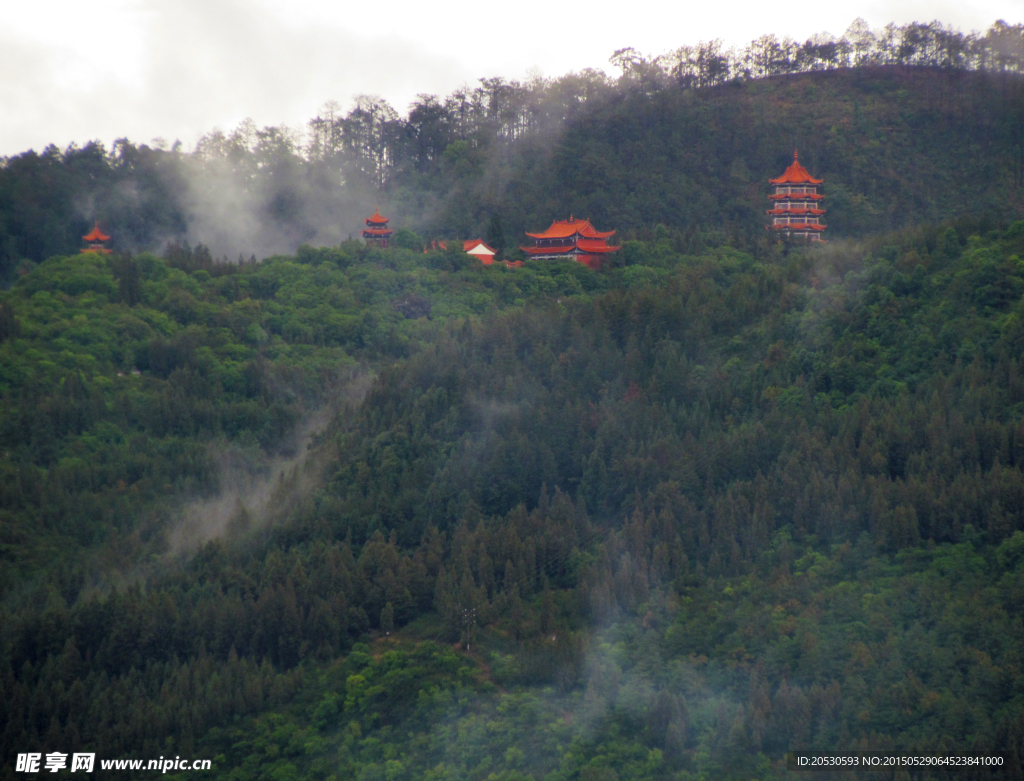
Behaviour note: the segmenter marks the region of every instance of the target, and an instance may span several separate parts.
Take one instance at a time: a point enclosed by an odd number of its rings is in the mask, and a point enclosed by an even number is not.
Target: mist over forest
[[[162,757],[210,759],[214,777],[233,779],[564,781],[784,779],[789,751],[974,758],[953,777],[1024,779],[1024,24],[995,23],[987,32],[966,34],[936,22],[871,29],[859,20],[843,35],[798,42],[767,35],[738,50],[710,41],[654,56],[623,48],[610,58],[618,76],[594,70],[523,82],[492,77],[443,97],[424,94],[403,114],[373,95],[326,106],[300,130],[243,124],[207,133],[195,146],[120,141],[27,152],[0,160],[0,732],[0,779],[22,778],[23,757],[95,752],[99,777],[146,777],[145,769],[103,763]],[[806,242],[767,230],[768,182],[793,162],[793,153],[823,185],[827,242]],[[527,258],[523,235],[573,214],[616,234],[602,266]],[[375,207],[396,231],[386,248],[359,237]],[[507,263],[481,264],[457,239],[484,238]],[[110,253],[78,251],[94,223],[110,236]]]
[[[1018,98],[1005,81],[1024,71],[1022,28],[997,21],[985,34],[963,33],[936,22],[872,29],[858,19],[842,37],[818,36],[802,43],[768,34],[737,51],[711,40],[653,57],[625,48],[610,58],[618,77],[595,70],[524,82],[493,77],[443,96],[423,95],[403,115],[377,96],[358,96],[348,111],[331,101],[302,128],[258,127],[251,122],[205,134],[190,152],[162,141],[157,147],[121,139],[108,149],[98,142],[7,157],[0,168],[0,274],[9,277],[17,263],[77,251],[80,236],[98,219],[121,250],[161,250],[169,240],[205,245],[217,258],[293,252],[300,244],[335,245],[357,232],[378,203],[395,224],[428,238],[482,238],[495,214],[503,225],[504,250],[514,250],[523,231],[544,228],[556,207],[631,232],[661,224],[692,237],[712,233],[737,234],[749,246],[761,237],[760,190],[766,178],[782,170],[794,148],[833,185],[837,233],[853,235],[970,213],[979,191],[989,212],[1012,214],[1024,164]],[[796,74],[815,75],[825,94],[816,97],[810,81],[791,78]],[[910,95],[896,94],[902,85],[917,82]],[[802,108],[794,113],[781,108],[794,100]]]

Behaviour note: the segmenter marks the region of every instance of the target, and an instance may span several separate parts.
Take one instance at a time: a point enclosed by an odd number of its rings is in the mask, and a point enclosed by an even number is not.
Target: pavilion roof
[[[768,180],[772,184],[799,184],[803,183],[810,184],[821,184],[824,180],[813,178],[805,168],[799,163],[797,151],[795,149],[793,162],[785,171],[781,177]]]
[[[553,221],[552,225],[543,233],[526,233],[530,238],[541,239],[568,238],[574,235],[578,234],[587,238],[607,238],[614,235],[615,231],[603,232],[597,231],[587,219],[574,219],[571,215],[568,221]]]
[[[93,242],[103,242],[108,241],[111,237],[101,232],[97,223],[90,232],[82,237],[84,241]]]
[[[394,231],[389,229],[383,228],[367,228],[362,231],[364,236],[390,236]]]
[[[385,224],[390,220],[380,215],[378,209],[375,208],[375,211],[372,217],[365,219],[365,223],[369,225],[374,224]]]

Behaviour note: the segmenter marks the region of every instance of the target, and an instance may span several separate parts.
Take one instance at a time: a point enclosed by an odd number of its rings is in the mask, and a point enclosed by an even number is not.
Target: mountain
[[[617,82],[594,72],[526,86],[485,79],[477,90],[415,105],[406,119],[380,103],[360,104],[346,117],[312,119],[305,144],[282,129],[249,126],[204,137],[193,152],[155,149],[121,140],[109,151],[98,144],[14,156],[0,165],[0,275],[9,281],[19,263],[77,251],[79,239],[97,219],[121,250],[159,250],[169,239],[206,245],[218,258],[293,252],[301,243],[335,245],[357,233],[377,202],[395,226],[428,237],[491,238],[513,255],[524,234],[576,213],[627,238],[651,238],[659,225],[670,232],[680,250],[696,252],[727,237],[736,246],[762,254],[769,242],[764,231],[767,179],[782,173],[796,148],[812,173],[826,182],[829,235],[852,238],[965,215],[1006,222],[1022,215],[1024,176],[1024,82],[1019,74],[903,65],[865,66],[732,80],[699,89],[661,69],[653,81],[626,74]]]
[[[579,75],[543,86],[547,118],[509,134],[482,107],[460,127],[427,100],[405,120],[369,104],[341,120],[387,129],[390,147],[303,151],[274,129],[208,137],[197,151],[89,147],[9,158],[0,169],[7,288],[0,289],[0,762],[0,779],[15,778],[19,753],[96,752],[99,776],[147,773],[104,766],[109,760],[210,759],[216,776],[237,779],[782,779],[789,751],[997,757],[1007,778],[1024,777],[1024,378],[1024,220],[1020,219],[1020,79],[1014,75],[892,65],[744,78],[733,72],[704,88],[636,57],[619,82]],[[507,253],[521,231],[570,212],[619,231],[623,250],[601,271],[558,261],[484,266],[457,249],[423,252],[419,236],[504,234]],[[826,186],[830,242],[812,247],[775,243],[764,230],[765,180],[789,164],[793,148]],[[84,192],[121,249],[143,249],[195,230],[199,206],[234,239],[293,250],[231,263],[206,247],[172,240],[161,252],[78,254]],[[343,238],[352,229],[320,218],[378,195],[401,233],[387,250]],[[331,247],[297,243],[332,231]],[[991,775],[977,763],[961,775]]]
[[[344,247],[238,266],[176,258],[80,256],[44,262],[3,295],[5,597],[3,631],[4,752],[90,750],[107,759],[169,754],[211,758],[220,774],[238,777],[442,777],[563,778],[776,777],[789,750],[854,750],[926,756],[950,751],[1002,756],[1019,778],[1024,680],[1018,675],[1024,554],[1020,354],[1024,332],[1024,221],[998,231],[963,223],[755,257],[724,245],[701,256],[678,255],[669,240],[631,243],[632,265],[596,273],[573,263],[486,267],[452,254]],[[296,424],[323,406],[337,411],[330,426],[295,448]]]
[[[690,246],[702,233],[725,234],[749,249],[764,243],[767,179],[781,174],[798,148],[802,163],[825,182],[830,235],[856,237],[959,216],[990,216],[1002,221],[1022,215],[1024,176],[1021,129],[1024,125],[1024,84],[1019,79],[892,66],[775,77],[696,90],[666,88],[647,95],[636,89],[597,106],[566,126],[545,156],[525,156],[512,164],[508,185],[494,203],[513,234],[545,223],[545,215],[568,211],[589,217],[600,225],[640,232],[660,224],[683,235]],[[455,215],[445,215],[455,228]]]

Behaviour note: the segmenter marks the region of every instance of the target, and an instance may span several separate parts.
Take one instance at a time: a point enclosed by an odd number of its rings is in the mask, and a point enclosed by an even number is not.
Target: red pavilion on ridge
[[[111,237],[101,232],[96,222],[93,229],[81,238],[89,244],[86,248],[81,248],[80,253],[110,254],[112,250],[103,246],[105,242],[109,241]]]
[[[822,241],[822,234],[826,227],[820,220],[825,211],[820,205],[825,196],[819,191],[824,180],[813,178],[807,170],[799,163],[797,151],[794,151],[794,158],[792,163],[779,178],[769,179],[774,191],[768,196],[772,207],[766,212],[773,220],[767,227],[784,235],[803,238],[815,241]]]
[[[543,233],[525,233],[536,242],[532,247],[519,247],[533,259],[543,260],[560,259],[571,259],[584,264],[591,268],[599,268],[604,255],[617,251],[621,247],[608,245],[607,241],[616,231],[601,232],[596,230],[587,219],[576,220],[571,215],[568,221],[556,221]]]
[[[389,220],[379,214],[379,212],[376,208],[373,216],[364,220],[367,227],[363,230],[362,235],[367,244],[384,248],[388,246],[389,239],[393,231],[387,227]]]

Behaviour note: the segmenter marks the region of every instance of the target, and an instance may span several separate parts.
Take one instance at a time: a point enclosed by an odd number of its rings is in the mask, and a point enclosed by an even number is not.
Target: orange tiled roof
[[[794,151],[794,158],[793,162],[785,171],[781,177],[768,180],[772,184],[784,184],[788,183],[797,184],[803,183],[814,184],[819,184],[823,183],[823,179],[814,179],[809,173],[798,161],[797,151]]]
[[[825,195],[814,193],[809,193],[807,194],[771,194],[767,197],[771,200],[804,200],[808,199],[815,200],[821,200],[825,198]]]
[[[363,230],[364,237],[369,236],[390,236],[394,231],[389,229],[381,228],[368,228]]]
[[[775,208],[765,212],[770,215],[779,215],[786,214],[801,215],[805,214],[820,215],[824,214],[827,211],[823,209],[812,208],[808,209],[804,208]]]
[[[543,247],[528,247],[520,246],[521,249],[529,254],[534,255],[561,254],[573,253],[576,249],[575,245],[567,245],[565,246]]]
[[[589,253],[605,253],[617,251],[621,247],[615,246],[610,246],[606,244],[604,239],[579,239],[576,243],[578,249]]]
[[[98,222],[90,232],[82,237],[84,241],[93,242],[104,242],[109,240],[111,236],[102,233],[98,227]]]
[[[375,207],[375,211],[372,217],[364,219],[367,225],[381,224],[385,224],[390,220],[380,215],[378,210]]]
[[[827,226],[822,224],[802,223],[791,223],[787,225],[772,225],[770,227],[776,230],[787,230],[791,231],[796,230],[813,230],[820,231],[825,230]]]
[[[614,235],[615,231],[603,232],[597,231],[588,220],[582,219],[576,220],[571,215],[568,221],[553,221],[552,225],[543,233],[525,233],[529,237],[537,239],[567,238],[577,234],[589,238],[607,238]]]

